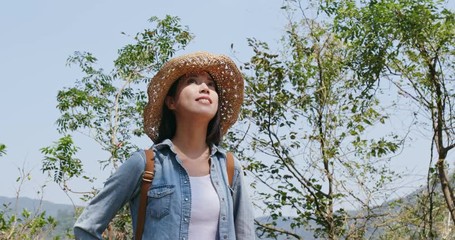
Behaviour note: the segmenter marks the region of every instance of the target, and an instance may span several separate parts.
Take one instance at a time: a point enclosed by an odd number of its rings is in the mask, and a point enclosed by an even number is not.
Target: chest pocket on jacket
[[[161,218],[169,214],[170,210],[171,200],[173,194],[175,190],[173,185],[165,185],[161,186],[155,186],[151,188],[148,192],[148,198],[147,211],[150,212],[151,216],[154,218]]]

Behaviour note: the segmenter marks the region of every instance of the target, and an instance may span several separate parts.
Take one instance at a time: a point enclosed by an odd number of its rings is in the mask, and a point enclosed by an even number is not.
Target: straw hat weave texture
[[[221,121],[221,131],[222,135],[226,134],[227,130],[235,123],[238,117],[243,100],[244,80],[241,73],[235,64],[229,57],[222,55],[218,55],[206,52],[196,52],[174,58],[165,63],[156,75],[151,80],[148,87],[148,103],[145,108],[144,113],[144,126],[145,132],[151,139],[154,143],[158,139],[159,131],[159,126],[161,121],[162,109],[166,96],[170,88],[175,81],[186,73],[205,71],[211,75],[217,86],[219,98]]]

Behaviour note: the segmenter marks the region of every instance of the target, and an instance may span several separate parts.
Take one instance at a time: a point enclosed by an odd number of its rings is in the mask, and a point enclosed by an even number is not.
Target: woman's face
[[[211,77],[207,72],[197,72],[193,73],[185,74],[178,83],[175,97],[170,96],[166,97],[166,103],[168,108],[173,111],[177,118],[183,116],[184,118],[193,117],[205,119],[209,121],[214,117],[218,109],[218,94],[216,91],[216,87],[215,83]]]

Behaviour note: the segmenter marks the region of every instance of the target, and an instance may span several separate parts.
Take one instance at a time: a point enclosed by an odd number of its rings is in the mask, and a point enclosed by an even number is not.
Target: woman
[[[155,156],[155,175],[149,191],[143,239],[231,239],[250,240],[255,239],[252,208],[246,185],[243,181],[243,174],[240,163],[236,160],[232,188],[229,187],[226,166],[226,152],[218,146],[222,137],[237,119],[243,99],[243,77],[233,61],[225,56],[202,52],[197,52],[172,59],[164,65],[151,81],[148,87],[149,101],[144,111],[144,124],[145,132],[155,144],[152,148]],[[74,231],[77,239],[100,239],[108,224],[122,206],[129,202],[133,221],[133,229],[136,230],[139,200],[139,191],[145,164],[145,151],[137,151],[106,181],[104,187],[84,210],[75,225]]]

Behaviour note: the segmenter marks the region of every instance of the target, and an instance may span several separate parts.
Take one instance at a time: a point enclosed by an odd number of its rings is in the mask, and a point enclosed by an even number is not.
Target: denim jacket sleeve
[[[244,178],[244,173],[239,162],[235,159],[235,171],[233,185],[234,220],[235,226],[236,240],[247,240],[256,239],[254,223],[254,217],[253,210],[250,198],[248,194],[248,186],[245,185]]]
[[[76,239],[101,239],[103,231],[104,231],[109,223],[116,214],[120,208],[124,206],[134,195],[140,183],[141,178],[145,165],[145,160],[140,152],[136,152],[131,155],[131,157],[120,166],[117,171],[108,178],[104,185],[104,188],[93,198],[77,220],[74,227],[74,232]]]

